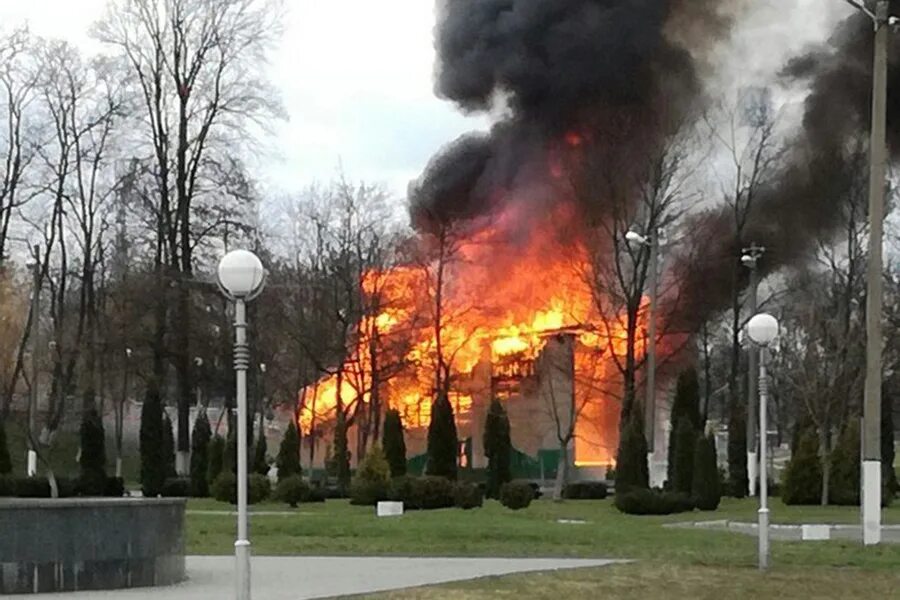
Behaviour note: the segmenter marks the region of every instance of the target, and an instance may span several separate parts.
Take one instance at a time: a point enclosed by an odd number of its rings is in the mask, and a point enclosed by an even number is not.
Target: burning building
[[[353,426],[365,436],[375,433],[386,406],[399,409],[407,427],[410,456],[422,452],[433,398],[444,393],[453,404],[461,441],[461,461],[477,467],[484,463],[480,442],[486,406],[495,396],[507,404],[514,447],[533,458],[559,448],[568,439],[570,462],[586,468],[614,463],[621,414],[635,410],[639,367],[643,359],[648,309],[643,293],[650,261],[647,250],[625,247],[624,233],[631,226],[654,231],[661,221],[660,187],[647,177],[657,175],[667,142],[703,99],[700,73],[706,51],[729,31],[728,9],[740,0],[643,0],[639,2],[600,0],[438,0],[436,93],[466,111],[499,115],[489,133],[465,135],[439,151],[409,190],[409,211],[415,235],[404,261],[392,268],[367,271],[361,285],[366,304],[342,364],[335,373],[302,391],[300,422],[310,444],[327,444],[320,434],[338,410],[353,414]],[[662,328],[656,341],[664,358],[674,355],[687,337]]]

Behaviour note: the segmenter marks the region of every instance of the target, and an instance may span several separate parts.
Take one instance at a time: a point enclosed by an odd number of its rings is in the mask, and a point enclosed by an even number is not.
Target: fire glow
[[[489,360],[495,372],[508,366],[536,360],[550,335],[563,330],[576,335],[574,373],[576,417],[575,462],[579,465],[612,465],[618,441],[618,420],[623,382],[615,361],[622,362],[626,351],[625,319],[620,315],[601,315],[590,282],[591,261],[573,204],[561,202],[538,218],[522,204],[507,203],[490,217],[471,221],[460,236],[451,260],[445,262],[442,339],[443,353],[452,364],[450,397],[458,423],[467,422],[473,399],[465,381],[478,364]],[[408,429],[424,428],[428,425],[434,395],[436,352],[434,284],[434,262],[365,273],[362,283],[363,292],[369,300],[377,296],[377,309],[359,322],[340,374],[327,377],[303,391],[299,421],[304,434],[334,421],[339,389],[341,405],[352,415],[373,400],[373,360],[394,366],[396,371],[379,383],[376,396],[382,407],[398,408]],[[643,355],[646,303],[639,317],[636,354]],[[427,235],[419,243],[428,244]]]

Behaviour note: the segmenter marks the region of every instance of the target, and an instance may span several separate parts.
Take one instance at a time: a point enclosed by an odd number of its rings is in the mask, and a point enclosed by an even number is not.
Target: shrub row
[[[565,486],[562,493],[564,499],[575,500],[598,500],[605,499],[608,495],[608,488],[604,483],[592,481],[590,482],[579,482],[571,483]]]
[[[121,478],[107,477],[101,486],[94,482],[87,482],[79,478],[56,477],[56,481],[59,498],[79,496],[86,497],[96,496],[113,497],[120,497],[124,495],[124,483]],[[51,491],[49,480],[45,477],[17,477],[6,475],[0,477],[0,497],[41,498],[51,498]]]
[[[657,489],[633,488],[626,492],[615,495],[615,505],[621,512],[634,515],[664,515],[692,511],[695,507],[692,499],[685,493],[662,491]]]
[[[211,493],[216,500],[233,504],[237,504],[237,477],[231,472],[227,470],[220,473],[211,487]],[[253,473],[248,476],[248,504],[254,504],[269,498],[271,491],[271,485],[269,479],[265,476],[257,473]]]

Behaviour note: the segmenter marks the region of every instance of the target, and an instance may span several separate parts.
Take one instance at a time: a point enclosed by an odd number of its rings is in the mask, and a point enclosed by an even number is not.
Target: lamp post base
[[[251,596],[250,579],[250,559],[251,553],[249,540],[237,540],[234,545],[235,546],[236,566],[236,596],[237,600],[250,600]]]
[[[768,569],[769,555],[769,508],[760,508],[758,511],[758,563],[760,571]]]
[[[863,541],[864,545],[876,545],[881,543],[881,509],[882,481],[881,462],[877,460],[863,460],[862,499]]]

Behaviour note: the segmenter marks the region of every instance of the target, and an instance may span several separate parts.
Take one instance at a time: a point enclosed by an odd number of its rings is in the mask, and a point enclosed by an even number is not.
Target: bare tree
[[[191,338],[190,281],[194,270],[192,225],[196,201],[202,192],[202,182],[214,158],[251,139],[254,127],[264,126],[268,118],[279,113],[276,96],[261,74],[266,53],[279,31],[280,7],[275,0],[137,0],[112,3],[106,17],[94,27],[94,36],[118,49],[130,66],[130,80],[142,106],[140,129],[153,157],[158,202],[160,250],[157,271],[161,283],[174,285],[176,295],[173,313],[173,361],[177,377],[178,432],[177,443],[179,473],[187,472],[189,445],[189,408],[193,394]],[[157,320],[165,319],[165,309],[158,308]],[[157,366],[156,379],[162,379],[162,365]]]
[[[742,351],[740,337],[745,318],[742,312],[744,301],[742,282],[747,276],[740,260],[742,248],[750,246],[755,240],[746,239],[746,230],[760,192],[775,173],[782,153],[777,136],[777,124],[768,101],[768,95],[757,89],[744,89],[731,104],[723,103],[717,116],[707,116],[707,121],[712,137],[727,158],[721,171],[716,169],[721,195],[730,209],[732,236],[737,242],[731,262],[731,345],[728,387],[729,474],[733,493],[742,496],[746,494],[748,485],[747,462],[746,416],[747,404],[740,384]]]
[[[34,151],[37,140],[29,135],[28,116],[29,108],[37,96],[36,84],[39,70],[33,64],[33,41],[26,30],[19,29],[0,37],[0,110],[5,109],[4,127],[0,136],[0,220],[0,268],[5,263],[14,214],[32,197],[23,189],[25,175],[35,155]]]

